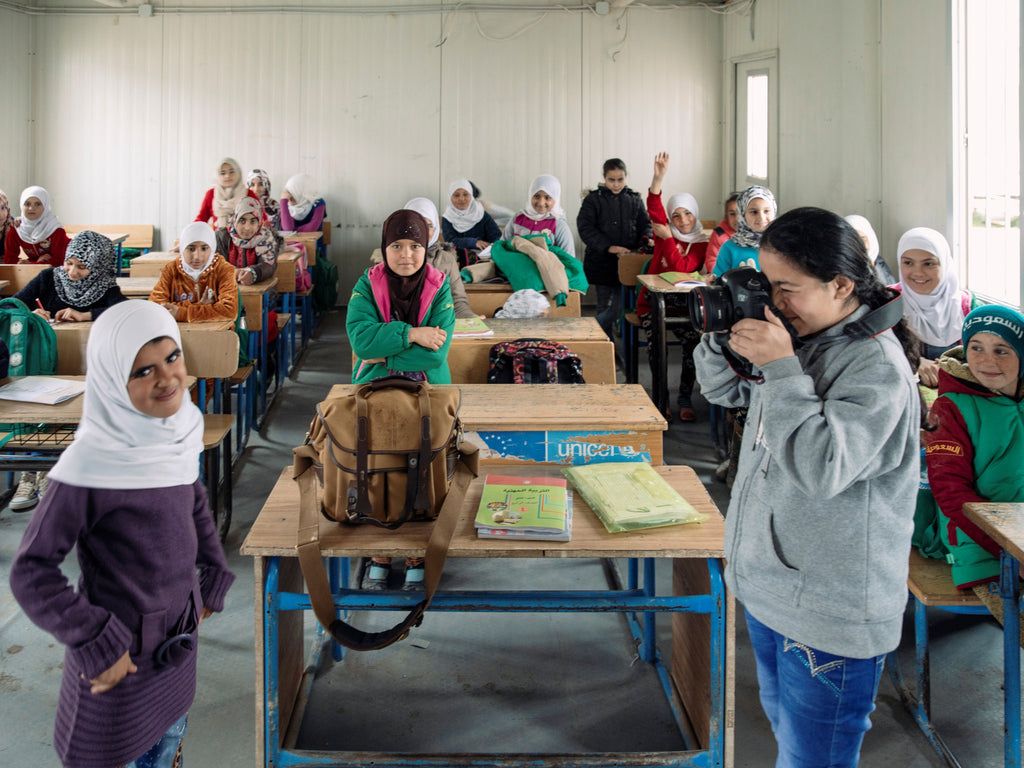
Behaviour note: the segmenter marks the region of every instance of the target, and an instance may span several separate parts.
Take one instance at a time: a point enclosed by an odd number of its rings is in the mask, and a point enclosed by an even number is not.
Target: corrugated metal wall
[[[330,254],[341,270],[343,300],[379,237],[379,226],[388,213],[416,194],[432,197],[443,209],[450,179],[466,174],[492,199],[514,209],[522,206],[532,176],[553,172],[563,183],[563,204],[574,224],[581,187],[597,184],[603,159],[619,155],[630,165],[632,186],[645,191],[654,153],[665,148],[673,157],[667,188],[691,190],[702,203],[704,217],[716,216],[722,194],[722,38],[720,17],[699,7],[654,11],[638,8],[606,16],[567,11],[381,15],[159,14],[155,17],[56,15],[14,18],[23,27],[31,23],[33,91],[30,140],[13,132],[3,145],[16,154],[31,146],[30,181],[48,186],[62,220],[77,223],[155,223],[164,247],[193,216],[222,156],[231,155],[247,168],[266,167],[279,193],[287,176],[304,170],[320,182],[336,232]]]
[[[30,183],[30,149],[32,140],[29,121],[32,62],[30,40],[31,21],[27,15],[0,8],[0,78],[3,82],[0,112],[0,189],[4,190],[11,202],[14,211],[17,207],[21,190]]]

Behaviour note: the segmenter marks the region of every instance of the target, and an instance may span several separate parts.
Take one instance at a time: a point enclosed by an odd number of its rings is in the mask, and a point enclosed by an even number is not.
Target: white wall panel
[[[449,180],[467,174],[495,201],[516,209],[524,203],[529,182],[537,173],[554,172],[563,183],[563,203],[574,226],[580,188],[598,182],[602,160],[617,154],[630,164],[633,187],[646,190],[654,151],[672,151],[671,189],[687,187],[704,201],[704,215],[714,216],[720,196],[721,17],[700,9],[648,10],[636,7],[622,18],[553,9],[537,21],[539,12],[369,15],[342,14],[174,13],[143,19],[127,15],[46,15],[32,17],[41,48],[33,73],[37,120],[32,136],[31,176],[53,190],[61,218],[74,223],[155,223],[165,247],[193,216],[222,156],[233,156],[246,168],[267,168],[278,194],[289,175],[303,170],[319,180],[335,230],[330,254],[341,270],[343,300],[379,239],[379,226],[387,214],[415,195],[431,196],[443,208]]]
[[[892,264],[898,236],[911,226],[928,225],[945,232],[950,195],[949,164],[951,141],[950,56],[947,29],[949,8],[924,0],[857,0],[840,3],[824,3],[813,0],[758,0],[753,21],[754,39],[749,14],[727,15],[724,32],[726,62],[761,51],[779,50],[779,152],[780,180],[776,191],[782,210],[810,203],[846,213],[860,212],[872,220],[885,255]],[[727,66],[727,89],[733,93]],[[727,157],[733,150],[724,142]]]
[[[13,212],[17,210],[21,191],[30,184],[30,158],[32,142],[30,90],[34,49],[32,42],[34,22],[29,16],[0,8],[0,71],[3,81],[3,106],[0,112],[0,189],[4,190],[10,200]]]
[[[610,157],[619,157],[627,163],[630,186],[644,196],[651,180],[654,154],[668,150],[671,159],[664,186],[666,194],[687,190],[697,198],[702,218],[720,218],[725,192],[721,176],[721,133],[723,117],[722,40],[720,17],[698,8],[678,8],[668,11],[632,10],[621,21],[617,15],[585,17],[583,86],[585,118],[582,125],[583,175],[579,187],[593,188],[601,179],[601,164]]]

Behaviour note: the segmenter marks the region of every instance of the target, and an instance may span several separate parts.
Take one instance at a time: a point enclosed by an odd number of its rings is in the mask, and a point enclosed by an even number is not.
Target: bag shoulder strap
[[[294,449],[295,458],[293,477],[300,486],[300,515],[296,547],[300,565],[315,615],[334,640],[352,650],[373,650],[383,648],[405,638],[413,627],[420,624],[439,583],[451,541],[468,486],[474,474],[475,461],[459,460],[453,480],[434,526],[426,549],[425,566],[424,599],[414,607],[406,617],[388,630],[377,632],[365,632],[337,618],[319,542],[319,522],[316,508],[315,475],[312,464],[317,455],[310,445]]]

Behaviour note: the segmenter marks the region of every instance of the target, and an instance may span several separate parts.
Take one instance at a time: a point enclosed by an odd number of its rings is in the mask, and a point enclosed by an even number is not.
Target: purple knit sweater
[[[11,569],[11,590],[30,619],[66,646],[54,739],[55,748],[64,765],[79,768],[114,768],[142,756],[191,705],[196,685],[196,651],[187,654],[180,665],[157,668],[152,653],[167,637],[185,629],[195,637],[195,621],[204,606],[216,612],[223,609],[224,597],[235,577],[229,572],[201,482],[158,489],[132,490],[89,489],[51,481],[44,499],[34,513]],[[112,666],[127,650],[138,669],[105,694],[91,695],[88,681]],[[66,580],[59,565],[75,546],[82,575],[77,590]]]

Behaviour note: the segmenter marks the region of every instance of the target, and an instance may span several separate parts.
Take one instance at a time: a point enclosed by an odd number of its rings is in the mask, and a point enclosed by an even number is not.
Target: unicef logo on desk
[[[614,431],[582,431],[478,431],[473,434],[473,441],[482,444],[483,450],[481,457],[540,463],[583,464],[616,461],[651,462],[650,452],[643,446],[620,444],[629,439],[630,433],[624,430]]]

